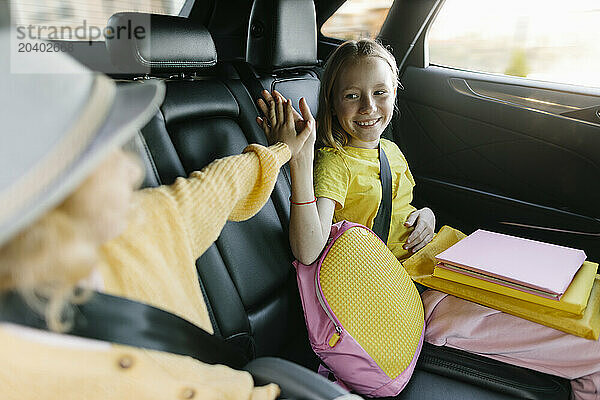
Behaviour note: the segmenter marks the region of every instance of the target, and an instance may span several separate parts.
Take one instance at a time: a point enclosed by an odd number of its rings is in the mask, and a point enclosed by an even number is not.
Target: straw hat
[[[164,97],[165,88],[162,82],[150,80],[140,83],[117,85],[106,76],[89,70],[64,53],[46,53],[27,56],[27,64],[55,73],[22,73],[18,63],[16,67],[11,50],[9,28],[5,25],[0,31],[0,109],[2,113],[0,132],[0,245],[62,201],[113,151],[126,142],[152,118]]]

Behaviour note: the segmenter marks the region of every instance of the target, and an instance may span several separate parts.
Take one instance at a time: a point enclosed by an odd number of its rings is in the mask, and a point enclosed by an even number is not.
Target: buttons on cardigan
[[[132,367],[134,363],[134,360],[132,356],[128,355],[123,355],[125,356],[120,357],[118,361],[118,366],[122,369],[128,369]]]
[[[181,393],[181,398],[187,400],[192,399],[194,398],[196,393],[194,389],[192,388],[184,388]]]

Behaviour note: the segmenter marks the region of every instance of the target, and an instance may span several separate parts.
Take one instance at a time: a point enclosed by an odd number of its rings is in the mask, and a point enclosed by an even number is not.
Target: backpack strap
[[[208,364],[223,364],[236,369],[242,368],[250,360],[243,356],[241,351],[221,338],[210,334],[201,328],[174,314],[143,303],[128,299],[97,292],[93,292],[91,298],[83,304],[74,305],[73,327],[67,334],[92,339],[189,356]],[[0,320],[43,330],[49,330],[44,319],[30,307],[17,292],[8,292],[0,296]]]
[[[382,196],[378,211],[374,221],[372,230],[380,237],[383,242],[387,244],[389,233],[392,209],[392,186],[391,171],[388,160],[380,142],[379,147],[380,177],[382,188]]]

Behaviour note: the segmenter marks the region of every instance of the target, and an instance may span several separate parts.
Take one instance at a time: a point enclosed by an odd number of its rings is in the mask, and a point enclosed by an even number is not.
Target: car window
[[[496,1],[464,0],[446,0],[430,29],[428,36],[429,63],[468,70],[516,76],[545,81],[600,87],[600,76],[597,69],[600,64],[600,43],[597,39],[598,25],[600,21],[600,4],[595,0],[580,0],[568,2],[549,2],[545,0],[510,0]]]
[[[11,5],[12,16],[18,32],[30,39],[73,40],[82,40],[103,41],[106,24],[111,15],[118,12],[141,12],[158,14],[179,15],[187,0],[44,0],[12,0]]]
[[[322,25],[321,32],[324,36],[346,40],[350,39],[371,38],[375,38],[379,32],[387,16],[389,9],[394,0],[348,0]]]

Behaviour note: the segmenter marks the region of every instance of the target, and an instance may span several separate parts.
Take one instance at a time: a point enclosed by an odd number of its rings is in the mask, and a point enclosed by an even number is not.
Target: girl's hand
[[[314,155],[314,147],[316,139],[316,123],[310,111],[308,104],[304,98],[301,98],[299,104],[301,115],[301,119],[296,119],[295,124],[296,130],[301,132],[308,130],[308,136],[303,146],[296,155],[293,155],[291,159],[291,163],[297,165],[304,164],[305,166],[310,168],[310,173],[312,174]]]
[[[419,250],[432,240],[434,234],[435,222],[435,216],[432,210],[426,207],[421,209],[416,210],[409,215],[405,223],[405,226],[414,226],[414,229],[408,237],[403,249],[410,250],[413,254]]]
[[[301,116],[293,109],[291,100],[285,100],[278,92],[274,91],[272,96],[266,89],[263,94],[264,99],[258,99],[257,103],[264,117],[257,117],[257,123],[263,130],[270,144],[281,142],[285,143],[289,146],[293,160],[302,150],[307,148],[307,139],[312,138],[308,141],[314,144],[315,130],[315,122],[304,97],[300,101],[300,106]]]

